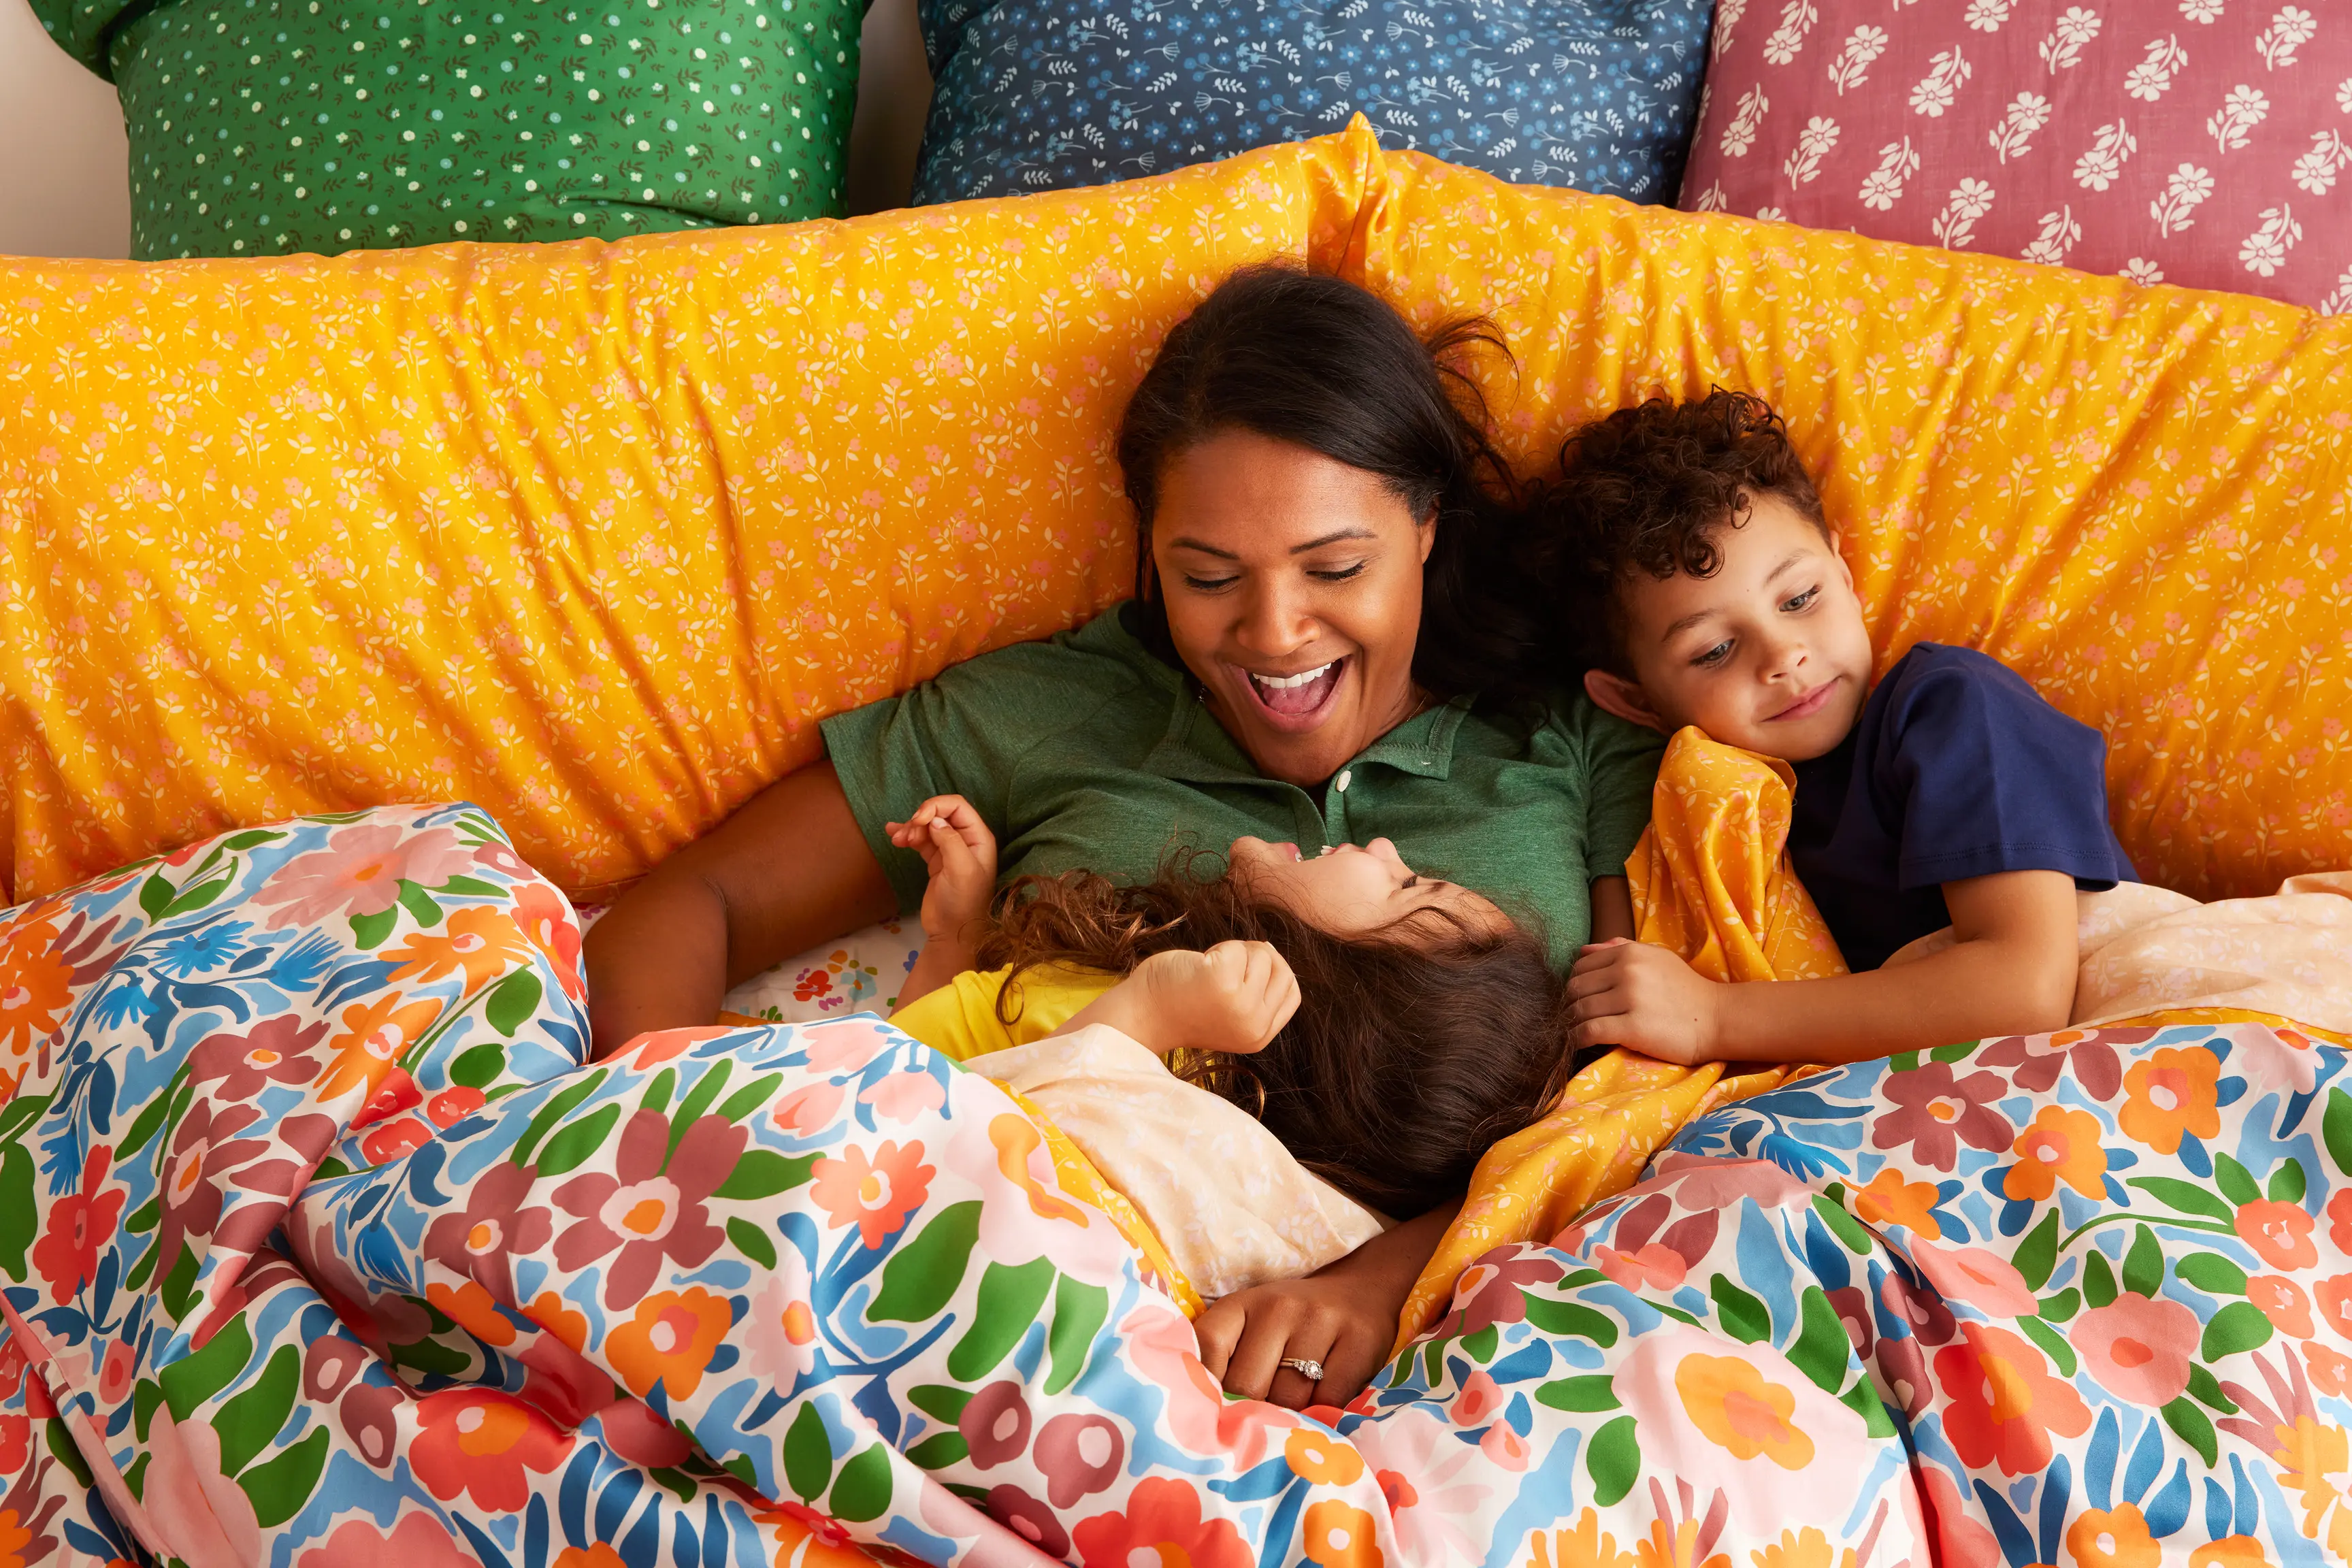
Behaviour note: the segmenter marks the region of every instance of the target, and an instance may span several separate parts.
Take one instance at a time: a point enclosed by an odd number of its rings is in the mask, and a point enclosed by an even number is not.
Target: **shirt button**
[[[1351,770],[1342,770],[1339,774],[1334,782],[1334,788],[1339,792],[1344,793],[1349,787],[1352,776]]]

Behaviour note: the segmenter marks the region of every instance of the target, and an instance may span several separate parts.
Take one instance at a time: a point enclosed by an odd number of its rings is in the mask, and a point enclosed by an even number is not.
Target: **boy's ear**
[[[1586,672],[1582,679],[1587,695],[1602,710],[1632,723],[1668,735],[1674,731],[1664,719],[1654,710],[1640,684],[1596,668]]]

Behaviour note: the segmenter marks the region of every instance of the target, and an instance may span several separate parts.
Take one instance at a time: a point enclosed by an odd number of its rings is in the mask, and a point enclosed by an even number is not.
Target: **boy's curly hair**
[[[1820,498],[1778,415],[1760,397],[1717,387],[1701,400],[1679,402],[1659,395],[1586,425],[1562,444],[1559,476],[1539,502],[1528,543],[1531,571],[1557,602],[1571,607],[1557,647],[1557,674],[1570,681],[1592,666],[1632,679],[1617,584],[1636,569],[1662,581],[1678,573],[1707,577],[1722,565],[1717,532],[1745,521],[1751,493],[1777,494],[1829,535]]]

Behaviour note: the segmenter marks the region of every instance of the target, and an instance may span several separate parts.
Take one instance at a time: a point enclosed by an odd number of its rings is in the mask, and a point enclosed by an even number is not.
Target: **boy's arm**
[[[2063,871],[2002,872],[1944,884],[1955,940],[1950,947],[1903,965],[1828,979],[1735,985],[1706,980],[1666,950],[1625,942],[1588,949],[1576,964],[1570,984],[1576,1046],[1623,1045],[1662,1059],[1687,1064],[1710,1060],[1843,1063],[1999,1035],[2039,1033],[2064,1027],[2072,1006],[2078,961],[2074,882]]]

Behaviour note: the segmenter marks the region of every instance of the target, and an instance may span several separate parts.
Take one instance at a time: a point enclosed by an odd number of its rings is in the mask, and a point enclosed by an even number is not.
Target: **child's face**
[[[1500,910],[1484,897],[1459,885],[1416,874],[1403,862],[1390,839],[1379,837],[1365,846],[1339,845],[1306,858],[1296,845],[1244,837],[1233,844],[1228,856],[1234,873],[1246,878],[1252,889],[1286,906],[1293,914],[1328,933],[1344,938],[1366,934],[1427,910],[1440,910],[1475,930],[1507,925]]]
[[[1854,725],[1868,689],[1873,654],[1849,571],[1836,552],[1805,516],[1777,494],[1749,493],[1750,509],[1738,526],[1724,526],[1711,537],[1722,558],[1719,571],[1704,578],[1678,573],[1662,582],[1637,569],[1617,585],[1634,683],[1600,670],[1587,674],[1587,690],[1603,709],[1668,734],[1693,724],[1717,741],[1793,763],[1818,757],[1835,748]]]

